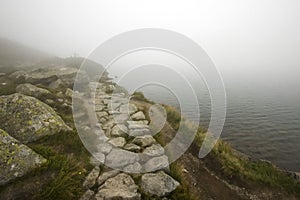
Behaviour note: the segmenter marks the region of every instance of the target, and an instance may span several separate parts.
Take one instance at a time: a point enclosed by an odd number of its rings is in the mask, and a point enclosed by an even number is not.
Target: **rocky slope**
[[[170,165],[163,147],[176,135],[176,124],[180,118],[175,111],[167,109],[168,119],[158,135],[152,136],[158,127],[152,126],[151,119],[161,121],[160,108],[153,109],[152,104],[143,98],[135,96],[133,101],[128,101],[129,96],[126,91],[112,82],[88,83],[87,87],[92,89],[91,96],[95,95],[95,100],[86,98],[82,99],[81,94],[71,89],[78,69],[73,67],[44,67],[0,75],[0,86],[0,199],[80,199],[85,200],[94,199],[232,199],[299,199],[299,183],[270,164],[255,162],[249,159],[245,160],[240,156],[233,155],[226,145],[219,145],[205,158],[200,160],[197,156],[199,148],[197,138],[188,151],[177,161]],[[72,114],[72,98],[74,94],[74,101],[79,101],[81,108]],[[90,117],[90,106],[95,107],[96,115],[96,122]],[[252,178],[249,174],[257,174],[258,180]],[[88,150],[83,146],[86,141],[89,145]],[[83,131],[77,132],[75,127],[74,120],[78,129]],[[292,173],[295,178],[299,177],[297,173]]]
[[[57,137],[64,137],[65,132],[71,132],[74,127],[74,122],[68,120],[67,126],[63,119],[68,116],[60,116],[61,110],[71,110],[71,98],[73,94],[71,88],[77,71],[73,68],[54,69],[42,68],[31,71],[18,71],[7,75],[14,81],[15,93],[0,96],[0,133],[1,146],[0,151],[1,159],[0,172],[1,180],[0,195],[1,199],[17,199],[21,196],[40,199],[39,192],[44,196],[52,195],[41,192],[43,185],[48,185],[47,180],[42,180],[47,174],[47,168],[52,167],[52,162],[57,162],[50,155],[40,144],[47,144]],[[130,199],[159,198],[167,197],[181,184],[170,176],[168,159],[164,154],[164,149],[152,136],[148,121],[144,113],[133,104],[127,102],[128,96],[122,89],[119,93],[110,94],[116,88],[115,84],[103,83],[98,85],[96,99],[98,126],[106,138],[105,143],[97,143],[96,149],[90,157],[89,162],[85,161],[82,165],[87,167],[79,170],[81,184],[76,186],[78,191],[83,191],[80,196],[72,197],[79,199]],[[26,191],[27,184],[31,179],[30,175],[38,182],[42,181],[41,188],[34,191]],[[51,152],[64,147],[68,141],[56,141]],[[60,180],[54,171],[49,186]],[[72,156],[75,149],[70,148],[67,156]],[[96,87],[95,83],[91,83],[90,88]],[[35,188],[40,186],[30,182]],[[85,116],[82,121],[89,121]],[[64,166],[58,165],[56,170]],[[59,154],[54,157],[61,158]],[[73,184],[70,180],[67,184]],[[92,170],[90,166],[95,166]],[[69,144],[72,146],[77,144]]]

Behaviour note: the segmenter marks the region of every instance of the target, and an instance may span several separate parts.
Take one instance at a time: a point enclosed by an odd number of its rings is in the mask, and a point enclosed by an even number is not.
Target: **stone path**
[[[98,122],[97,126],[100,130],[98,132],[100,136],[95,138],[93,156],[90,161],[95,167],[88,175],[83,185],[87,190],[85,194],[81,197],[82,200],[93,199],[114,199],[118,198],[125,199],[141,199],[141,193],[148,196],[162,197],[166,196],[176,189],[179,183],[166,173],[169,171],[169,163],[168,158],[164,153],[164,148],[156,141],[152,135],[152,131],[144,113],[133,104],[128,101],[128,96],[123,92],[115,93],[111,94],[110,92],[115,89],[115,85],[106,83],[102,84],[90,83],[91,89],[96,91],[95,96],[95,102],[89,102],[95,105],[96,114]]]

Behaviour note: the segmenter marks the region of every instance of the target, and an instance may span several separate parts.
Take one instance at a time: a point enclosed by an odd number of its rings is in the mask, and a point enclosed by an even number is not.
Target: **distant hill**
[[[0,67],[9,67],[22,65],[26,65],[38,62],[44,59],[51,57],[51,55],[35,49],[18,43],[7,39],[1,38],[0,39]]]
[[[85,64],[91,69],[88,73],[91,77],[95,75],[95,71],[104,71],[104,68],[100,64],[82,57],[75,57],[61,58],[35,49],[6,39],[0,38],[0,72],[5,72],[7,73],[18,70],[23,67],[25,67],[28,69],[44,67],[58,66],[65,67],[72,67],[79,68],[84,60]],[[103,77],[107,78],[108,74],[105,72]]]
[[[46,59],[39,62],[35,64],[35,67],[47,67],[56,66],[67,67],[80,68],[81,64],[85,61],[85,66],[89,68],[88,74],[91,78],[92,77],[99,71],[103,72],[104,70],[103,66],[102,65],[91,60],[87,59],[83,57],[69,57],[65,58],[55,57],[51,57],[53,58]],[[107,78],[108,77],[108,73],[104,71],[103,78]]]

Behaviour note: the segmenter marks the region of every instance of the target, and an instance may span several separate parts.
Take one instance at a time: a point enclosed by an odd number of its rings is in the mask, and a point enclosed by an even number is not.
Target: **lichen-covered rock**
[[[98,192],[95,196],[95,199],[100,199],[111,200],[118,199],[135,200],[139,200],[141,199],[141,195],[137,192],[138,187],[130,176],[124,173],[122,173],[110,179],[109,179],[101,186],[100,187]]]
[[[20,143],[20,142],[9,135],[4,131],[0,129],[0,185],[3,185],[13,180],[18,177],[22,177],[24,175],[28,172],[38,167],[47,161],[43,157],[36,153],[28,147]]]
[[[63,130],[68,130],[70,129],[64,122],[55,112],[52,108],[40,101],[35,98],[27,96],[17,93],[5,96],[0,96],[0,128],[6,131],[11,135],[22,142],[26,143],[31,142],[37,140],[42,137],[47,135],[51,135],[59,132]]]
[[[16,92],[18,92],[18,93],[34,97],[38,98],[42,97],[46,95],[48,95],[51,93],[48,90],[41,88],[35,86],[31,84],[21,84],[16,87]]]
[[[165,196],[169,194],[177,188],[180,184],[170,176],[163,172],[164,171],[160,171],[156,173],[149,173],[142,175],[141,180],[141,188],[143,192],[147,195],[152,196],[156,196],[161,197]]]

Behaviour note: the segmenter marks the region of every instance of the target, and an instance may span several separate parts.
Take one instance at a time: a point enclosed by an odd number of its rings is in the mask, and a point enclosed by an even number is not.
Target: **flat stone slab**
[[[144,165],[144,167],[145,171],[150,172],[156,171],[164,169],[166,169],[170,166],[169,165],[168,157],[164,155],[163,156],[157,157],[155,157],[147,161]]]
[[[129,124],[128,127],[130,129],[149,129],[149,126],[145,124]]]
[[[127,124],[130,125],[146,125],[150,122],[148,120],[144,120],[134,121],[129,121],[131,120],[127,121]]]
[[[142,161],[146,161],[154,157],[158,157],[164,155],[164,149],[161,145],[157,144],[154,144],[144,149],[142,153],[141,152],[140,157]]]
[[[0,129],[0,185],[3,185],[19,177],[21,177],[30,171],[42,165],[46,160],[40,155],[36,153],[28,147],[20,143],[20,142],[9,135],[4,131]]]
[[[119,169],[125,166],[132,164],[136,162],[139,162],[139,158],[138,154],[128,151],[120,149],[113,149],[107,156],[105,161],[106,165],[110,167]]]
[[[146,195],[162,197],[167,195],[169,194],[177,188],[180,184],[170,176],[163,172],[164,171],[160,171],[156,173],[149,173],[142,175],[141,180],[141,188],[144,194],[145,193]]]
[[[132,136],[140,136],[151,135],[152,131],[151,133],[150,129],[146,128],[143,128],[139,129],[129,129],[129,135]]]

